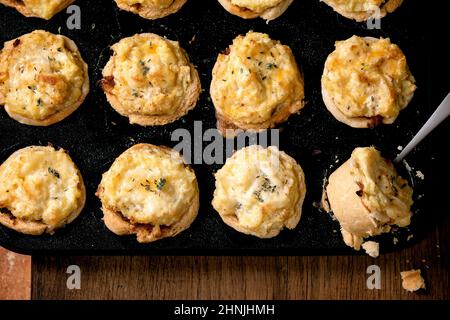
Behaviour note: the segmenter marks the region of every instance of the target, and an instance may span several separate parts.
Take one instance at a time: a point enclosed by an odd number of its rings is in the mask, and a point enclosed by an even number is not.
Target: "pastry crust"
[[[183,5],[188,1],[186,0],[156,0],[156,2],[160,1],[161,5],[159,8],[157,4],[154,4],[155,0],[115,0],[115,1],[120,9],[128,11],[137,14],[142,17],[151,20],[165,17],[176,12],[180,10]],[[166,2],[171,4],[166,5]]]
[[[366,237],[375,236],[390,230],[391,225],[403,227],[410,225],[412,200],[412,190],[408,183],[398,175],[392,163],[382,158],[379,152],[373,148],[358,148],[352,153],[352,157],[341,166],[331,175],[323,197],[324,201],[328,201],[329,207],[340,224],[344,242],[349,246],[359,250]]]
[[[322,77],[322,95],[325,106],[337,120],[354,128],[372,128],[381,124],[392,124],[396,119],[401,111],[406,108],[412,99],[416,89],[415,80],[409,69],[404,55],[398,46],[391,43],[389,39],[378,39],[370,37],[361,38],[354,36],[348,40],[336,42],[336,50],[327,59]]]
[[[129,235],[136,234],[138,243],[147,243],[174,236],[188,228],[196,218],[199,208],[199,191],[195,173],[184,161],[179,153],[169,148],[147,144],[137,144],[127,150],[117,158],[109,170],[104,174],[96,195],[101,199],[105,225],[109,230],[118,235]]]
[[[0,0],[0,4],[15,8],[19,12],[23,15],[27,17],[34,17],[41,18],[47,20],[51,19],[53,16],[68,6],[76,0]]]
[[[403,289],[404,289],[410,292],[414,292],[419,290],[422,289],[426,289],[425,281],[421,275],[421,271],[419,268],[418,270],[412,269],[413,270],[405,271],[401,272],[402,284]]]
[[[301,166],[290,156],[274,147],[264,148],[260,146],[250,146],[236,152],[215,175],[216,183],[212,205],[226,224],[239,232],[261,238],[271,238],[277,236],[283,228],[294,229],[300,221],[302,208],[306,193],[305,177]]]
[[[255,11],[250,8],[243,7],[233,4],[233,0],[218,0],[221,5],[229,12],[234,15],[238,16],[245,19],[252,19],[260,17],[268,22],[276,19],[282,15],[292,3],[294,0],[277,0],[279,1],[274,0],[274,2],[279,2],[274,6],[270,6],[272,7],[265,8],[261,11]]]
[[[343,0],[322,0],[327,4],[333,8],[338,13],[347,18],[352,19],[358,22],[368,21],[371,17],[375,17],[376,12],[372,9],[362,10],[349,10],[345,7],[349,1],[345,1],[342,3]],[[379,17],[376,18],[381,18],[385,17],[388,13],[392,13],[394,11],[402,4],[403,0],[353,0],[350,2],[355,2],[355,4],[366,5],[370,5],[378,10],[379,10]],[[381,3],[378,6],[377,3]]]
[[[102,87],[111,106],[121,115],[129,118],[130,123],[146,126],[164,125],[176,121],[194,108],[199,98],[201,87],[200,79],[197,70],[190,62],[186,53],[177,42],[166,39],[154,34],[139,34],[123,39],[111,47],[114,53],[104,69],[103,74]]]
[[[83,60],[75,43],[67,37],[60,35],[55,35],[45,31],[37,30],[5,43],[4,47],[0,52],[0,105],[4,105],[6,111],[10,117],[23,124],[35,126],[48,126],[63,120],[75,111],[84,101],[89,91],[89,78],[87,65]]]
[[[304,106],[304,80],[290,48],[277,41],[271,40],[268,35],[262,33],[250,32],[243,36],[238,36],[226,52],[218,56],[217,61],[213,69],[210,93],[216,110],[217,126],[220,132],[226,137],[232,137],[237,133],[233,131],[239,129],[259,132],[271,128],[287,120],[290,115],[299,112]]]
[[[3,182],[0,188],[0,223],[18,232],[31,235],[40,235],[46,233],[53,234],[55,230],[72,222],[81,212],[84,207],[86,199],[86,192],[82,176],[70,157],[63,149],[56,150],[52,147],[31,146],[17,151],[10,156],[0,167],[0,177]]]

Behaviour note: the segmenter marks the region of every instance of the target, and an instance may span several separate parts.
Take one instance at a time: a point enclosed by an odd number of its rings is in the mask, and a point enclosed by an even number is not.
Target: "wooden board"
[[[449,244],[449,219],[447,218],[427,239],[412,247],[400,252],[385,255],[377,259],[363,256],[343,257],[33,257],[33,299],[449,299],[449,250],[445,244]],[[413,268],[422,268],[428,289],[420,293],[408,293],[401,288],[400,272]],[[374,263],[380,267],[382,276],[382,290],[368,290],[366,284],[366,268]],[[67,277],[66,268],[73,263],[81,267],[81,290],[68,290],[66,286]]]
[[[0,300],[28,300],[31,296],[31,257],[16,254],[0,247]]]

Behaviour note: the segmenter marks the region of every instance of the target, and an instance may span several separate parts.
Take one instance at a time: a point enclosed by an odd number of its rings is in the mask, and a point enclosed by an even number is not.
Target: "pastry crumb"
[[[410,292],[414,292],[419,290],[421,289],[425,289],[425,282],[422,276],[421,275],[421,270],[417,270],[413,269],[409,271],[404,271],[400,273],[401,275],[402,281],[402,285],[404,289]]]
[[[362,247],[369,256],[373,258],[377,258],[379,255],[379,243],[377,242],[372,241],[368,241],[364,243],[363,242]]]
[[[406,240],[409,241],[415,236],[412,234],[408,235],[408,236]]]
[[[393,240],[393,244],[396,245],[397,245],[399,241],[397,237],[394,237]]]
[[[425,175],[420,171],[416,171],[416,177],[422,180],[426,179],[425,178]]]
[[[398,151],[402,151],[403,149],[403,147],[401,146],[399,146],[397,147]]]

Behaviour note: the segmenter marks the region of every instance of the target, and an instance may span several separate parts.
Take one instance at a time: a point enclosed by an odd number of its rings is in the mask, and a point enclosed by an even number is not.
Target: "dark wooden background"
[[[449,280],[449,218],[428,236],[429,237],[413,247],[375,259],[364,256],[338,257],[33,257],[32,280],[32,299],[39,299],[446,299],[450,299]],[[402,289],[401,284],[400,272],[413,268],[421,268],[427,283],[427,290],[419,293],[409,293]],[[366,268],[374,264],[380,266],[382,274],[382,290],[368,290],[366,284]],[[81,290],[68,290],[66,286],[67,275],[66,268],[73,263],[81,267]]]

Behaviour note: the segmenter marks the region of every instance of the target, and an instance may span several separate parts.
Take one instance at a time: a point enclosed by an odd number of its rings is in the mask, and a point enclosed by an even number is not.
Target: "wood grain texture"
[[[0,247],[0,300],[29,300],[31,297],[31,257],[17,254]]]
[[[375,259],[364,256],[334,257],[34,257],[33,262],[33,299],[238,299],[414,299],[449,299],[449,252],[447,248],[449,234],[449,218],[424,240],[410,248]],[[400,271],[421,267],[428,289],[419,293],[409,293],[402,289],[401,284]],[[366,268],[374,263],[381,268],[382,278],[382,290],[368,290],[366,284],[367,277]],[[67,290],[66,285],[67,275],[66,268],[73,263],[81,267],[81,290]]]

